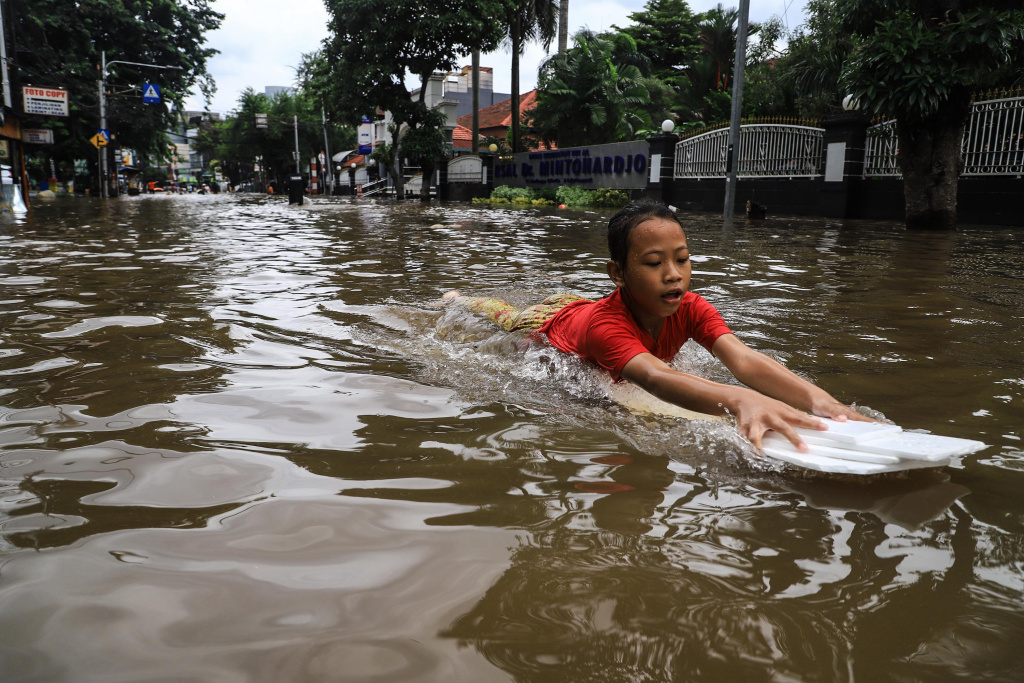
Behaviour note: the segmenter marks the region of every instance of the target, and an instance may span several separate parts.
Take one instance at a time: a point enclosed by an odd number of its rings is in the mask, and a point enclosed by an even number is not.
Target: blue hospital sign
[[[143,103],[161,103],[161,93],[159,85],[149,83],[145,83],[143,87]]]

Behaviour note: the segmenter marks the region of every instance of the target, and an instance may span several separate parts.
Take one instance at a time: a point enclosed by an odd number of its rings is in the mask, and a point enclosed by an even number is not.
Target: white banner
[[[23,90],[24,108],[26,114],[57,116],[69,116],[69,100],[68,91],[62,89],[25,86]]]

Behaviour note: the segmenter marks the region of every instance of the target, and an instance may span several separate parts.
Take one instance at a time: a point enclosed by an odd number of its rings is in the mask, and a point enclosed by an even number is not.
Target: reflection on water
[[[300,208],[265,199],[221,196],[41,202],[28,219],[0,224],[0,661],[5,681],[135,680],[644,681],[709,680],[1021,680],[1024,588],[1022,404],[1024,397],[1024,248],[1018,232],[974,228],[938,235],[908,233],[893,225],[789,218],[727,225],[707,215],[687,218],[696,289],[715,304],[743,338],[843,399],[911,428],[982,440],[992,446],[957,467],[860,481],[812,476],[759,458],[728,426],[631,412],[610,398],[608,380],[576,361],[437,302],[452,287],[525,305],[562,290],[597,298],[608,292],[603,232],[609,214],[321,201]],[[701,347],[687,345],[675,366],[722,382],[732,379]]]

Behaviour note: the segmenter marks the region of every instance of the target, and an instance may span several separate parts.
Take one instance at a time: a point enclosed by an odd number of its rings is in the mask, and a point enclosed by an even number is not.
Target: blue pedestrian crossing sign
[[[145,83],[143,87],[143,103],[161,103],[161,93],[159,85],[149,83]]]

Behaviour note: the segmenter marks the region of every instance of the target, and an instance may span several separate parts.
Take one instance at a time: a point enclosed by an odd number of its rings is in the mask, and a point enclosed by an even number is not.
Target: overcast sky
[[[322,0],[291,0],[283,3],[278,0],[215,0],[212,7],[225,15],[221,27],[208,35],[207,45],[220,51],[207,65],[216,82],[217,91],[210,105],[211,111],[226,114],[236,108],[240,93],[248,86],[261,93],[267,85],[293,86],[295,79],[295,69],[302,54],[315,50],[326,35],[327,14]],[[570,0],[570,36],[583,27],[598,31],[631,24],[628,14],[644,9],[645,0]],[[750,21],[763,21],[778,13],[792,29],[803,22],[803,0],[755,0],[750,6]],[[510,92],[510,52],[500,51],[482,56],[481,65],[494,68],[494,87],[497,92]],[[536,87],[537,68],[547,55],[540,45],[529,45],[522,60],[520,92],[527,92]],[[688,0],[694,13],[713,8],[719,0]],[[187,109],[202,110],[205,104],[198,94],[186,99]],[[723,0],[725,7],[738,7],[738,1]]]

